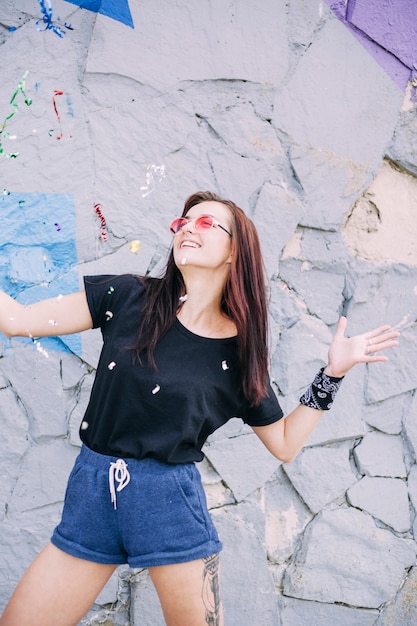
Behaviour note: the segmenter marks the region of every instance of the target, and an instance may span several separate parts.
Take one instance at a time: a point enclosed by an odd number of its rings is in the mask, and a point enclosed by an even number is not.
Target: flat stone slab
[[[302,599],[328,603],[343,603],[352,606],[375,609],[388,600],[395,594],[405,575],[405,569],[413,565],[416,554],[416,545],[414,541],[396,537],[389,531],[377,528],[371,517],[353,508],[347,509],[325,510],[314,519],[306,530],[301,546],[294,559],[285,572],[283,583],[284,594]]]

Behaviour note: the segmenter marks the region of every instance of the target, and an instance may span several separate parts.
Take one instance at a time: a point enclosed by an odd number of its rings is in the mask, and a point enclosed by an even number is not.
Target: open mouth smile
[[[181,243],[180,248],[199,248],[202,246],[196,242],[188,240],[186,240]]]

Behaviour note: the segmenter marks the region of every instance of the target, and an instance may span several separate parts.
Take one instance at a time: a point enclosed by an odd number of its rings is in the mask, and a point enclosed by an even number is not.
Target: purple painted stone
[[[374,41],[393,54],[408,67],[412,69],[413,63],[417,63],[417,2],[412,0],[369,0],[358,0],[348,3],[348,21],[365,33]]]
[[[417,71],[417,2],[413,0],[347,0],[325,0],[339,20],[345,24],[356,38],[401,89],[405,89],[410,78]]]

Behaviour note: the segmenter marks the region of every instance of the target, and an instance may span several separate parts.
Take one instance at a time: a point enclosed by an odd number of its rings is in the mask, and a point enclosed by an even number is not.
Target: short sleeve
[[[267,393],[268,395],[264,397],[258,405],[247,407],[242,416],[243,421],[251,427],[264,426],[271,424],[281,419],[284,415],[278,400],[269,381],[268,380]]]
[[[140,283],[139,278],[133,275],[125,274],[127,275],[106,275],[84,276],[84,284],[87,301],[93,323],[93,328],[102,328],[109,316],[116,315],[118,311],[128,299],[133,289],[137,290]]]

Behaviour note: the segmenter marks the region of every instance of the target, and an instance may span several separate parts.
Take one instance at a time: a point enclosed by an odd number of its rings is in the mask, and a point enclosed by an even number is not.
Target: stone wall
[[[222,581],[226,626],[409,625],[417,623],[416,583],[417,435],[416,370],[417,320],[417,125],[414,70],[417,15],[413,0],[386,1],[382,12],[375,0],[338,1],[301,0],[185,1],[122,0],[106,2],[52,0],[49,18],[47,1],[3,0],[0,7],[1,80],[0,101],[0,146],[2,227],[0,231],[1,288],[26,304],[77,289],[85,273],[159,272],[171,245],[167,225],[181,210],[184,199],[197,189],[211,189],[236,201],[254,219],[261,237],[270,288],[271,376],[284,411],[290,410],[325,358],[340,313],[346,313],[351,334],[388,322],[402,331],[400,343],[387,364],[356,367],[347,377],[334,404],[293,464],[282,464],[267,453],[250,429],[235,418],[208,441],[201,470],[212,514],[223,541]],[[59,518],[67,477],[79,449],[78,429],[93,381],[100,343],[98,331],[52,339],[2,340],[0,367],[0,609],[24,570],[48,539]],[[114,575],[81,625],[160,626],[164,621],[146,571],[123,567]]]

